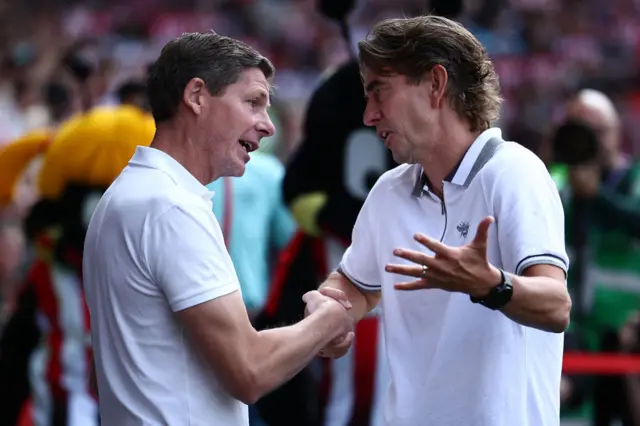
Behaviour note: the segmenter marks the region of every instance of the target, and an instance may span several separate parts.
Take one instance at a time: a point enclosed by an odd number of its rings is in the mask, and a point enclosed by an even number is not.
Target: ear
[[[441,65],[437,64],[432,68],[431,72],[431,82],[430,95],[432,102],[432,108],[440,107],[445,93],[448,80],[448,74],[445,68]]]
[[[206,100],[205,97],[208,93],[206,86],[203,80],[199,78],[192,78],[187,84],[184,90],[183,95],[183,100],[185,104],[194,114],[199,115],[201,114],[203,105]]]

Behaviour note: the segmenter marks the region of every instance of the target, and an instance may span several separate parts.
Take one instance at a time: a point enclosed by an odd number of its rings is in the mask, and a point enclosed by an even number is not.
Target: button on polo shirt
[[[246,405],[228,395],[218,381],[211,368],[191,344],[174,313],[239,290],[239,283],[223,241],[221,229],[212,212],[211,193],[180,164],[164,152],[148,147],[138,147],[128,165],[100,200],[90,222],[86,237],[84,255],[84,283],[87,302],[91,313],[92,338],[97,374],[102,423],[108,425],[129,426],[146,424],[151,425],[233,426],[248,425],[248,411]]]
[[[414,233],[421,232],[450,246],[461,246],[471,242],[482,219],[491,214],[496,220],[489,230],[488,259],[495,266],[517,275],[534,264],[552,264],[567,271],[568,263],[564,242],[564,214],[557,190],[543,163],[530,151],[515,143],[502,141],[500,129],[492,128],[482,133],[470,147],[452,177],[443,183],[443,201],[428,190],[422,168],[418,165],[402,165],[384,174],[371,191],[359,215],[353,231],[352,244],[344,254],[339,270],[364,291],[381,290],[386,343],[392,379],[384,409],[385,423],[390,426],[436,425],[441,426],[554,426],[559,424],[559,393],[563,343],[563,336],[519,325],[501,313],[470,302],[469,295],[434,289],[405,292],[395,290],[393,285],[411,278],[384,272],[387,263],[410,263],[392,255],[393,249],[401,247],[432,253],[413,239]]]

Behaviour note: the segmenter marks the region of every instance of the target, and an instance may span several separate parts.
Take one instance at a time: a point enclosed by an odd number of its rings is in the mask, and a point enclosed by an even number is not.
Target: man
[[[564,119],[556,133],[554,150],[556,163],[549,166],[550,172],[560,192],[566,214],[567,244],[575,254],[582,253],[583,262],[573,261],[574,268],[581,264],[585,265],[581,274],[574,273],[569,280],[569,288],[575,292],[574,300],[581,308],[574,310],[572,333],[576,334],[580,344],[590,350],[603,351],[626,351],[624,343],[619,334],[634,327],[625,327],[625,322],[640,310],[640,271],[637,260],[640,255],[637,242],[640,237],[640,165],[621,151],[622,131],[619,116],[612,102],[604,93],[591,89],[583,89],[568,100]],[[619,416],[629,424],[633,424],[628,411],[632,407],[628,402],[633,394],[640,395],[638,382],[635,377],[601,376],[595,379],[595,425],[606,425]],[[591,135],[597,149],[583,159],[572,157],[588,150],[577,148],[566,153],[557,147],[588,144],[587,139],[577,137],[581,125],[583,134]],[[590,390],[581,377],[564,376],[563,384],[573,391],[568,396],[574,398]],[[560,164],[560,160],[571,164]],[[590,229],[584,233],[581,228]],[[570,133],[571,125],[575,130]]]
[[[212,33],[190,33],[168,42],[150,71],[147,83],[149,102],[157,130],[150,148],[139,147],[127,166],[98,202],[87,232],[83,262],[85,291],[92,319],[92,332],[102,424],[125,425],[141,424],[248,425],[247,403],[252,403],[300,371],[327,343],[349,331],[353,323],[343,305],[315,291],[305,295],[306,302],[317,308],[312,315],[293,326],[259,332],[251,327],[236,275],[212,209],[211,192],[203,185],[224,176],[242,176],[251,151],[258,149],[260,139],[275,132],[267,113],[271,79],[275,71],[271,63],[247,44]],[[333,297],[345,297],[334,291]]]
[[[559,394],[564,330],[568,326],[571,302],[565,284],[568,260],[565,251],[563,213],[559,195],[543,163],[534,154],[515,143],[503,142],[499,129],[489,127],[499,111],[498,79],[482,45],[462,26],[446,18],[427,16],[418,18],[385,20],[376,25],[358,49],[367,101],[364,123],[375,127],[397,162],[406,163],[384,174],[369,193],[356,222],[350,247],[346,251],[339,268],[321,286],[320,292],[342,289],[351,303],[350,313],[356,322],[382,300],[387,354],[392,377],[383,409],[385,424],[394,426],[435,424],[445,426],[559,425]],[[338,357],[345,353],[352,341],[347,337],[344,341],[336,340],[322,350],[325,356]]]

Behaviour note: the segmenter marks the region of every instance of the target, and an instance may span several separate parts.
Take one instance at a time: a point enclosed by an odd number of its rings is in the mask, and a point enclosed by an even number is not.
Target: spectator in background
[[[131,105],[135,106],[145,111],[150,111],[150,110],[146,93],[146,87],[143,81],[133,80],[128,80],[118,87],[115,93],[120,104]]]
[[[574,273],[569,276],[569,286],[574,295],[574,316],[570,332],[576,348],[606,351],[621,351],[619,332],[630,316],[640,308],[640,272],[638,240],[640,236],[640,165],[621,152],[621,129],[618,114],[611,100],[601,92],[585,89],[570,99],[566,106],[565,119],[555,136],[553,146],[547,148],[556,162],[565,155],[565,161],[574,165],[552,164],[549,169],[559,189],[565,210],[567,245],[573,253]],[[622,417],[627,424],[631,425],[627,408],[627,391],[623,378],[616,376],[600,376],[595,379],[595,413],[597,426],[609,425],[614,418]],[[578,159],[579,154],[588,143],[587,138],[577,138],[577,131],[560,133],[566,128],[583,128],[592,134],[597,149],[592,158]],[[572,144],[583,145],[564,154],[557,148],[565,139]],[[565,386],[582,393],[585,389],[570,377],[564,377]],[[565,395],[567,403],[576,400],[576,395]]]

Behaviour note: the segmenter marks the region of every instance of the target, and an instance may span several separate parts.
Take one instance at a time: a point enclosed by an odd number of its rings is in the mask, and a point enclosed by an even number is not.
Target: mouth
[[[378,135],[383,141],[386,141],[388,137],[391,133],[390,131],[380,131],[379,130]]]
[[[246,140],[239,140],[238,142],[246,151],[248,153],[252,152],[258,149],[259,145],[257,142]]]

